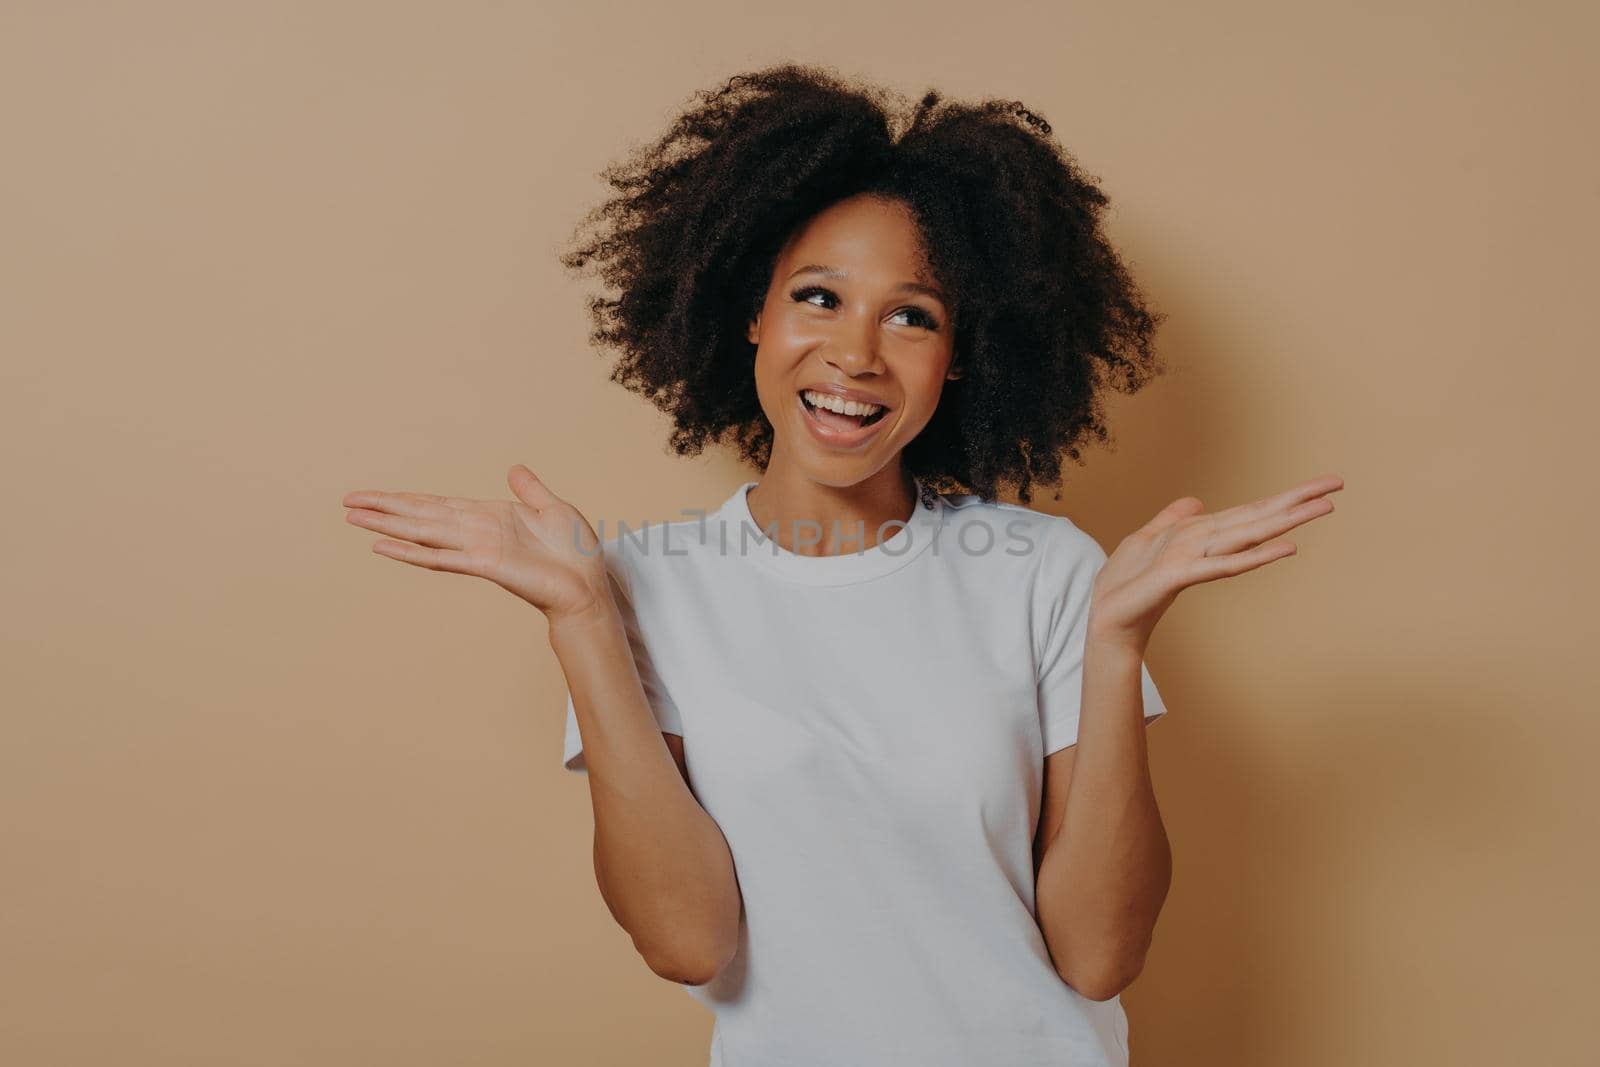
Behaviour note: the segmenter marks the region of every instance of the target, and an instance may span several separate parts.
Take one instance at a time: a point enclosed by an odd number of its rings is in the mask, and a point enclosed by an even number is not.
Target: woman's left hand
[[[1094,583],[1088,623],[1089,641],[1119,645],[1143,656],[1155,626],[1181,590],[1194,585],[1250,571],[1297,552],[1293,542],[1271,539],[1334,510],[1326,495],[1343,488],[1343,479],[1327,474],[1275,495],[1213,513],[1203,513],[1203,502],[1192,496],[1178,499],[1161,510],[1150,522],[1124,539],[1101,568]]]

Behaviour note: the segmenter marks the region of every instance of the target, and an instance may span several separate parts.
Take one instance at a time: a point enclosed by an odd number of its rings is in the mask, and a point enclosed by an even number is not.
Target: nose
[[[870,315],[858,315],[842,321],[825,354],[825,361],[847,376],[854,377],[869,373],[882,373],[884,365],[879,349],[877,324]]]

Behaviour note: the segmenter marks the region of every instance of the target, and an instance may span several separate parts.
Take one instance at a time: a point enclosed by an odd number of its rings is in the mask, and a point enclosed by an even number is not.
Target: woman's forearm
[[[1120,647],[1088,641],[1085,648],[1084,687],[1076,754],[1061,826],[1046,846],[1036,882],[1039,922],[1053,959],[1064,961],[1063,975],[1079,992],[1098,1000],[1110,999],[1128,985],[1141,971],[1171,879],[1171,852],[1155,799],[1148,766],[1141,684],[1141,656]]]
[[[735,952],[741,904],[731,853],[720,828],[694,797],[672,756],[647,703],[620,614],[608,598],[582,618],[551,620],[549,637],[566,679],[582,738],[594,817],[594,861],[597,881],[609,909],[654,972],[670,980],[697,985],[710,980]]]

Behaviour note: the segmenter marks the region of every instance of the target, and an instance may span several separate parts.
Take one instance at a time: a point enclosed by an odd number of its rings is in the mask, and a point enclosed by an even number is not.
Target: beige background
[[[563,685],[537,612],[489,584],[375,556],[338,501],[357,486],[503,497],[505,468],[524,460],[593,518],[662,519],[718,502],[753,473],[720,454],[685,461],[665,453],[665,424],[588,350],[582,287],[555,260],[610,159],[658,130],[692,92],[747,67],[788,58],[824,62],[902,90],[1021,98],[1044,114],[1115,200],[1112,229],[1168,322],[1161,340],[1174,372],[1116,408],[1117,449],[1096,453],[1056,504],[1108,546],[1178,495],[1225,507],[1330,470],[1347,478],[1335,515],[1304,531],[1296,558],[1182,595],[1157,632],[1148,663],[1175,713],[1151,733],[1153,773],[1176,855],[1175,881],[1146,971],[1125,995],[1136,1065],[1592,1064],[1596,930],[1593,494],[1597,185],[1595,19],[1578,4],[891,4],[593,6],[492,3],[10,4],[0,7],[0,342],[4,356],[4,712],[0,751],[0,1061],[17,1065],[702,1064],[712,1019],[684,991],[649,974],[592,884],[588,790],[559,766]]]

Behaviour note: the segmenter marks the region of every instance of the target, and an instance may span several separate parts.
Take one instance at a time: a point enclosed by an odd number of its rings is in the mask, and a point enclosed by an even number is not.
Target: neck
[[[917,502],[914,478],[896,462],[854,484],[836,485],[820,482],[791,467],[770,463],[759,482],[749,490],[746,500],[753,520],[785,550],[799,555],[822,556],[839,555],[868,549],[893,536],[915,513]]]

